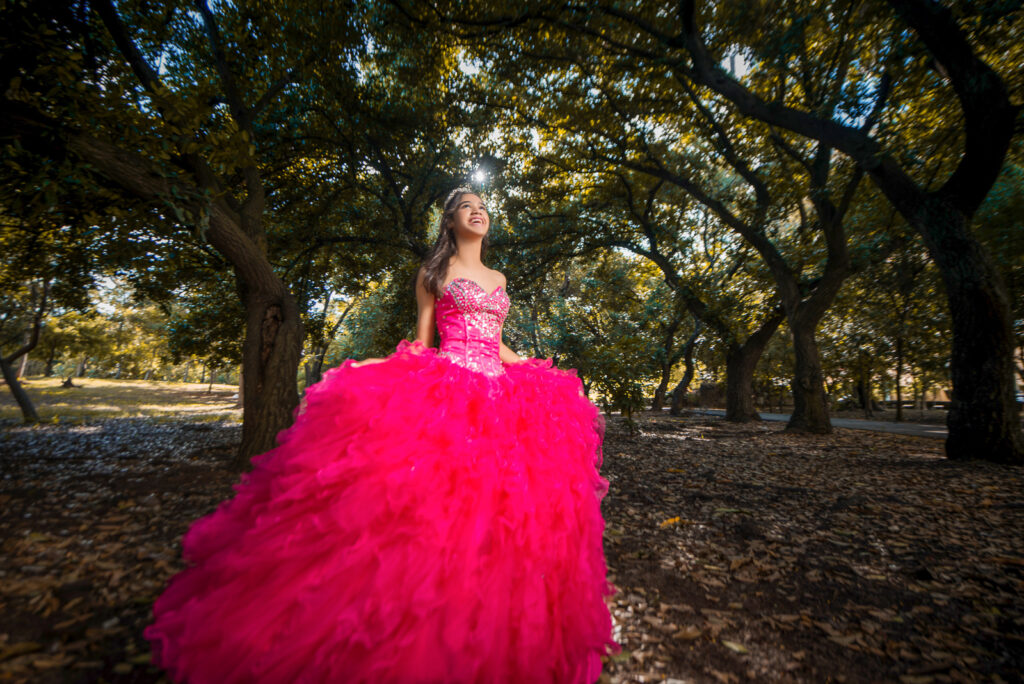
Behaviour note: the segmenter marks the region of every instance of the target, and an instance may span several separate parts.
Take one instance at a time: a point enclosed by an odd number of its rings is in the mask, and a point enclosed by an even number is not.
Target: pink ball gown
[[[143,633],[152,644],[153,663],[166,669],[173,681],[195,684],[330,682],[470,683],[592,683],[600,677],[602,653],[618,651],[604,597],[614,592],[606,576],[600,503],[609,485],[600,475],[603,422],[575,374],[535,359],[504,366],[497,354],[509,301],[502,287],[489,293],[472,280],[456,278],[435,305],[441,350],[403,341],[384,362],[355,367],[349,359],[307,390],[293,425],[279,434],[277,447],[252,459],[254,467],[234,487],[237,494],[191,526],[181,541],[186,568],[174,576],[153,606],[154,620]]]

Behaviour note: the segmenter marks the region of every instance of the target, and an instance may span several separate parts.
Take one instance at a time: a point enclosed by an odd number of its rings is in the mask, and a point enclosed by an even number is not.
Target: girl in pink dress
[[[607,580],[600,504],[609,484],[600,474],[603,421],[574,372],[554,368],[550,360],[522,359],[501,342],[501,327],[510,306],[503,275],[482,265],[489,219],[480,196],[459,187],[446,200],[437,242],[417,279],[418,322],[416,342],[404,341],[385,359],[347,360],[307,390],[293,425],[279,434],[277,447],[252,459],[253,467],[234,487],[237,494],[191,526],[181,542],[187,567],[173,577],[154,605],[154,621],[143,633],[152,642],[153,662],[167,670],[173,681],[192,684],[364,682],[383,683],[592,683],[600,677],[602,653],[618,651],[605,598],[614,591]],[[435,324],[441,335],[440,349],[431,347]]]

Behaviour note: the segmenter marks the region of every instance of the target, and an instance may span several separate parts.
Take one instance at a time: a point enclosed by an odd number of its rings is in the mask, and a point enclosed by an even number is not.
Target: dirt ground
[[[618,591],[609,600],[621,653],[607,656],[602,682],[880,682],[1021,681],[1024,677],[1024,468],[944,460],[940,440],[839,429],[827,437],[784,433],[782,423],[730,424],[716,417],[641,416],[632,428],[619,417],[608,418],[603,471],[612,486],[603,504],[609,574]],[[142,629],[151,619],[151,605],[169,577],[181,568],[180,539],[190,523],[230,496],[238,477],[227,465],[241,432],[238,424],[179,422],[123,418],[83,424],[6,428],[0,435],[3,475],[0,490],[0,682],[167,682],[151,664]]]

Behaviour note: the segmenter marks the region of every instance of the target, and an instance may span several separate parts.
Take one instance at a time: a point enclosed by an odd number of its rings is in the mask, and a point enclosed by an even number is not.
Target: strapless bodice
[[[510,300],[502,286],[489,293],[475,281],[464,278],[454,278],[446,287],[441,298],[436,300],[435,315],[440,337],[439,354],[464,367],[491,376],[503,374],[504,370],[499,355],[502,326],[510,306]]]

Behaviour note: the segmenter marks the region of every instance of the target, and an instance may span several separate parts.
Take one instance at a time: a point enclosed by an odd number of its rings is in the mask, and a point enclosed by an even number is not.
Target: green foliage
[[[560,266],[535,283],[528,292],[513,293],[515,307],[506,325],[506,341],[522,355],[552,358],[559,366],[575,368],[592,397],[600,400],[610,408],[630,412],[645,408],[660,375],[661,331],[658,324],[668,316],[673,303],[672,295],[659,276],[644,261],[615,250],[604,250],[587,259],[578,259]]]
[[[414,272],[397,273],[383,282],[371,285],[364,296],[360,297],[344,320],[336,345],[331,350],[329,358],[331,365],[335,365],[348,358],[364,359],[370,357],[383,357],[393,352],[399,340],[414,338],[417,311],[412,279]]]
[[[139,300],[117,280],[107,280],[89,292],[89,307],[82,311],[60,310],[52,313],[44,320],[38,346],[32,353],[29,374],[58,375],[76,377],[80,374],[94,378],[184,380],[198,381],[200,364],[213,369],[238,365],[237,356],[222,355],[209,329],[202,329],[189,341],[183,342],[186,332],[171,329],[181,321],[154,304]],[[238,354],[237,346],[227,352]],[[211,320],[210,325],[215,327],[220,322]],[[212,339],[214,347],[207,346]]]
[[[1024,138],[1017,141],[1003,170],[975,217],[974,225],[975,231],[992,256],[1007,285],[1014,329],[1020,358],[1020,366],[1024,368]],[[1024,385],[1024,369],[1021,374],[1021,384]]]
[[[110,344],[107,334],[109,327],[107,319],[92,309],[85,311],[68,311],[48,317],[44,324],[38,347],[32,355],[42,363],[41,373],[48,377],[55,373],[66,376],[74,375],[78,369],[79,364],[88,359],[105,356],[110,353]]]
[[[821,327],[826,371],[833,379],[834,397],[853,396],[858,378],[872,378],[878,400],[888,393],[895,396],[897,354],[902,355],[903,396],[908,399],[926,392],[949,389],[950,322],[940,279],[936,269],[925,257],[919,240],[909,238],[881,262],[856,275],[846,286]]]
[[[241,363],[241,343],[244,336],[245,313],[241,304],[232,291],[232,284],[223,277],[219,282],[211,278],[205,282],[198,282],[183,292],[166,308],[166,339],[168,356],[177,364],[188,358],[200,359],[209,366],[215,368]]]
[[[742,117],[724,101],[686,78],[686,50],[649,29],[676,36],[682,29],[676,5],[634,2],[553,8],[543,3],[435,3],[435,8],[378,3],[330,6],[287,0],[263,8],[216,2],[210,9],[224,57],[220,64],[201,12],[174,5],[155,13],[147,2],[116,2],[125,29],[149,64],[159,66],[159,83],[144,85],[94,11],[81,26],[64,9],[46,17],[33,3],[4,6],[4,105],[53,117],[61,126],[1,135],[0,210],[12,218],[2,225],[0,287],[12,312],[27,295],[30,281],[51,275],[55,306],[35,356],[68,363],[87,356],[95,373],[178,373],[190,359],[224,367],[240,361],[246,290],[234,265],[209,240],[211,208],[237,213],[240,227],[298,302],[311,354],[330,344],[326,362],[385,355],[414,330],[415,303],[409,281],[431,242],[438,201],[480,167],[493,216],[489,264],[506,272],[514,302],[505,341],[521,352],[577,368],[589,389],[623,410],[639,407],[659,377],[664,327],[684,307],[699,305],[714,324],[700,353],[708,376],[720,375],[726,345],[746,338],[779,302],[766,256],[775,253],[806,298],[824,273],[827,256],[816,192],[839,197],[853,176],[852,166],[836,155],[824,188],[809,184],[814,144]],[[842,4],[787,0],[779,3],[697,3],[710,50],[754,92],[773,101],[858,124],[872,111],[885,70],[895,85],[874,131],[916,181],[932,187],[950,173],[963,144],[958,110],[934,92],[947,88],[940,71],[883,1]],[[893,235],[903,231],[881,194],[864,182],[853,196],[845,224],[855,276],[821,326],[827,368],[834,379],[850,377],[862,351],[891,369],[895,337],[902,336],[915,375],[943,383],[948,324],[934,271],[925,266],[907,287],[899,281],[900,268],[920,262],[923,249],[915,240],[894,246]],[[1022,341],[1021,157],[1019,145],[976,220],[976,228],[1009,282]],[[166,191],[145,199],[119,188],[57,143],[69,130],[107,139],[166,184]],[[980,51],[1004,75],[1019,101],[1022,49],[1013,22],[997,21],[992,8],[948,2]],[[138,295],[88,318],[84,295],[96,274],[112,274]],[[790,345],[778,338],[768,347],[757,378],[764,395],[788,384]],[[341,314],[327,300],[354,304],[332,343],[328,333]]]

